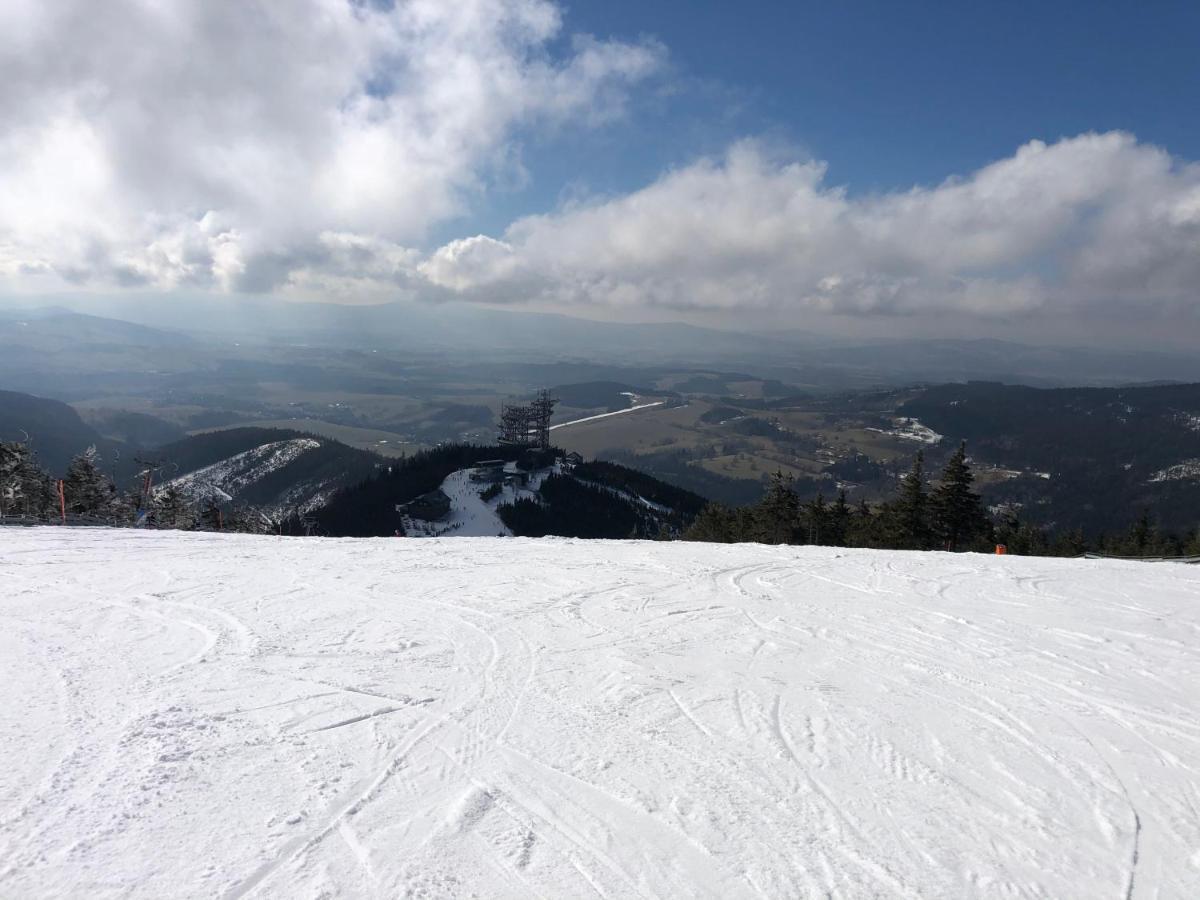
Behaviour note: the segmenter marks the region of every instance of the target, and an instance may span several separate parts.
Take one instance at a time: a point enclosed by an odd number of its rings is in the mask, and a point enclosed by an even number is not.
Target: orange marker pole
[[[60,503],[60,513],[62,524],[65,524],[65,502],[64,481],[60,479],[57,484]]]

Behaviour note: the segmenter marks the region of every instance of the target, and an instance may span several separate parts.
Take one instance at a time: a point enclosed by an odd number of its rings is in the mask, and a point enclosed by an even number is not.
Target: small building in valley
[[[488,484],[499,483],[504,481],[506,461],[502,459],[496,460],[487,460],[476,463],[469,476],[470,480],[475,483]]]
[[[439,521],[449,515],[451,508],[450,498],[440,489],[436,489],[409,502],[409,503],[396,506],[397,511],[414,519],[425,521]]]

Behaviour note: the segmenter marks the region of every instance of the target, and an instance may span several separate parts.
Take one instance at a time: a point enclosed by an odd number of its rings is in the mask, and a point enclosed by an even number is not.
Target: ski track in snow
[[[330,540],[15,527],[0,531],[0,751],[0,897],[842,897],[1200,897],[1200,566],[678,543],[500,539]]]

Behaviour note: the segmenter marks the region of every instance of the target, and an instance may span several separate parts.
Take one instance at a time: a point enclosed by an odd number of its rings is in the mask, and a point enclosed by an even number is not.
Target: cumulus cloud
[[[40,277],[90,284],[143,284],[260,290],[291,286],[352,289],[355,282],[379,285],[396,276],[379,270],[407,264],[407,246],[422,240],[431,226],[463,213],[479,191],[520,174],[519,137],[529,128],[602,123],[620,114],[630,85],[652,74],[663,62],[661,46],[575,37],[564,41],[560,8],[550,0],[297,0],[283,4],[264,0],[78,0],[7,0],[0,13],[0,274],[13,282]],[[364,264],[352,272],[344,264],[351,259]]]
[[[534,291],[540,299],[614,306],[655,305],[677,309],[809,309],[838,314],[961,312],[992,317],[1077,306],[1110,311],[1196,310],[1200,272],[1200,166],[1182,163],[1124,133],[1087,134],[1052,144],[1030,142],[1008,158],[937,186],[856,198],[827,183],[823,164],[780,160],[752,141],[735,145],[722,159],[706,159],[669,173],[638,192],[515,222],[501,240],[478,238],[439,250],[424,273],[435,283],[466,295],[501,299]]]
[[[604,41],[567,33],[556,0],[74,0],[6,0],[0,11],[0,286],[30,289],[80,285],[274,292],[347,302],[411,298],[696,311],[807,310],[848,316],[959,313],[994,316],[1081,309],[1137,315],[1149,309],[1196,314],[1200,269],[1200,168],[1123,133],[1088,134],[1051,143],[1030,142],[1003,160],[937,185],[859,197],[830,182],[824,163],[781,157],[753,140],[736,143],[721,157],[696,160],[627,195],[592,199],[517,220],[501,234],[468,236],[422,252],[432,228],[463,217],[487,190],[522,181],[521,142],[532,130],[599,126],[621,116],[632,90],[664,65],[665,50],[653,42]]]

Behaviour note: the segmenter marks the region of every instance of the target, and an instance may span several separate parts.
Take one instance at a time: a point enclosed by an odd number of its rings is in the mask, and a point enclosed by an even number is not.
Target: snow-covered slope
[[[1200,568],[1170,565],[690,544],[498,539],[339,541],[91,530],[0,530],[0,753],[0,895],[7,897],[109,896],[870,897],[1200,897]]]
[[[487,485],[472,482],[470,478],[473,468],[459,470],[446,477],[440,488],[451,500],[451,512],[443,521],[427,522],[404,517],[402,521],[405,534],[411,537],[486,537],[511,536],[512,532],[504,524],[497,513],[497,508],[502,504],[521,497],[533,497],[541,483],[553,471],[561,471],[559,466],[534,472],[526,486],[503,485],[500,493],[490,500],[484,500],[479,494]],[[516,469],[511,463],[505,468],[510,472]]]
[[[232,500],[248,487],[293,462],[303,454],[317,449],[322,445],[317,440],[309,438],[297,438],[263,444],[169,481],[160,487],[160,492],[169,486],[174,486],[190,499],[197,502],[203,502],[211,498],[221,502]]]

